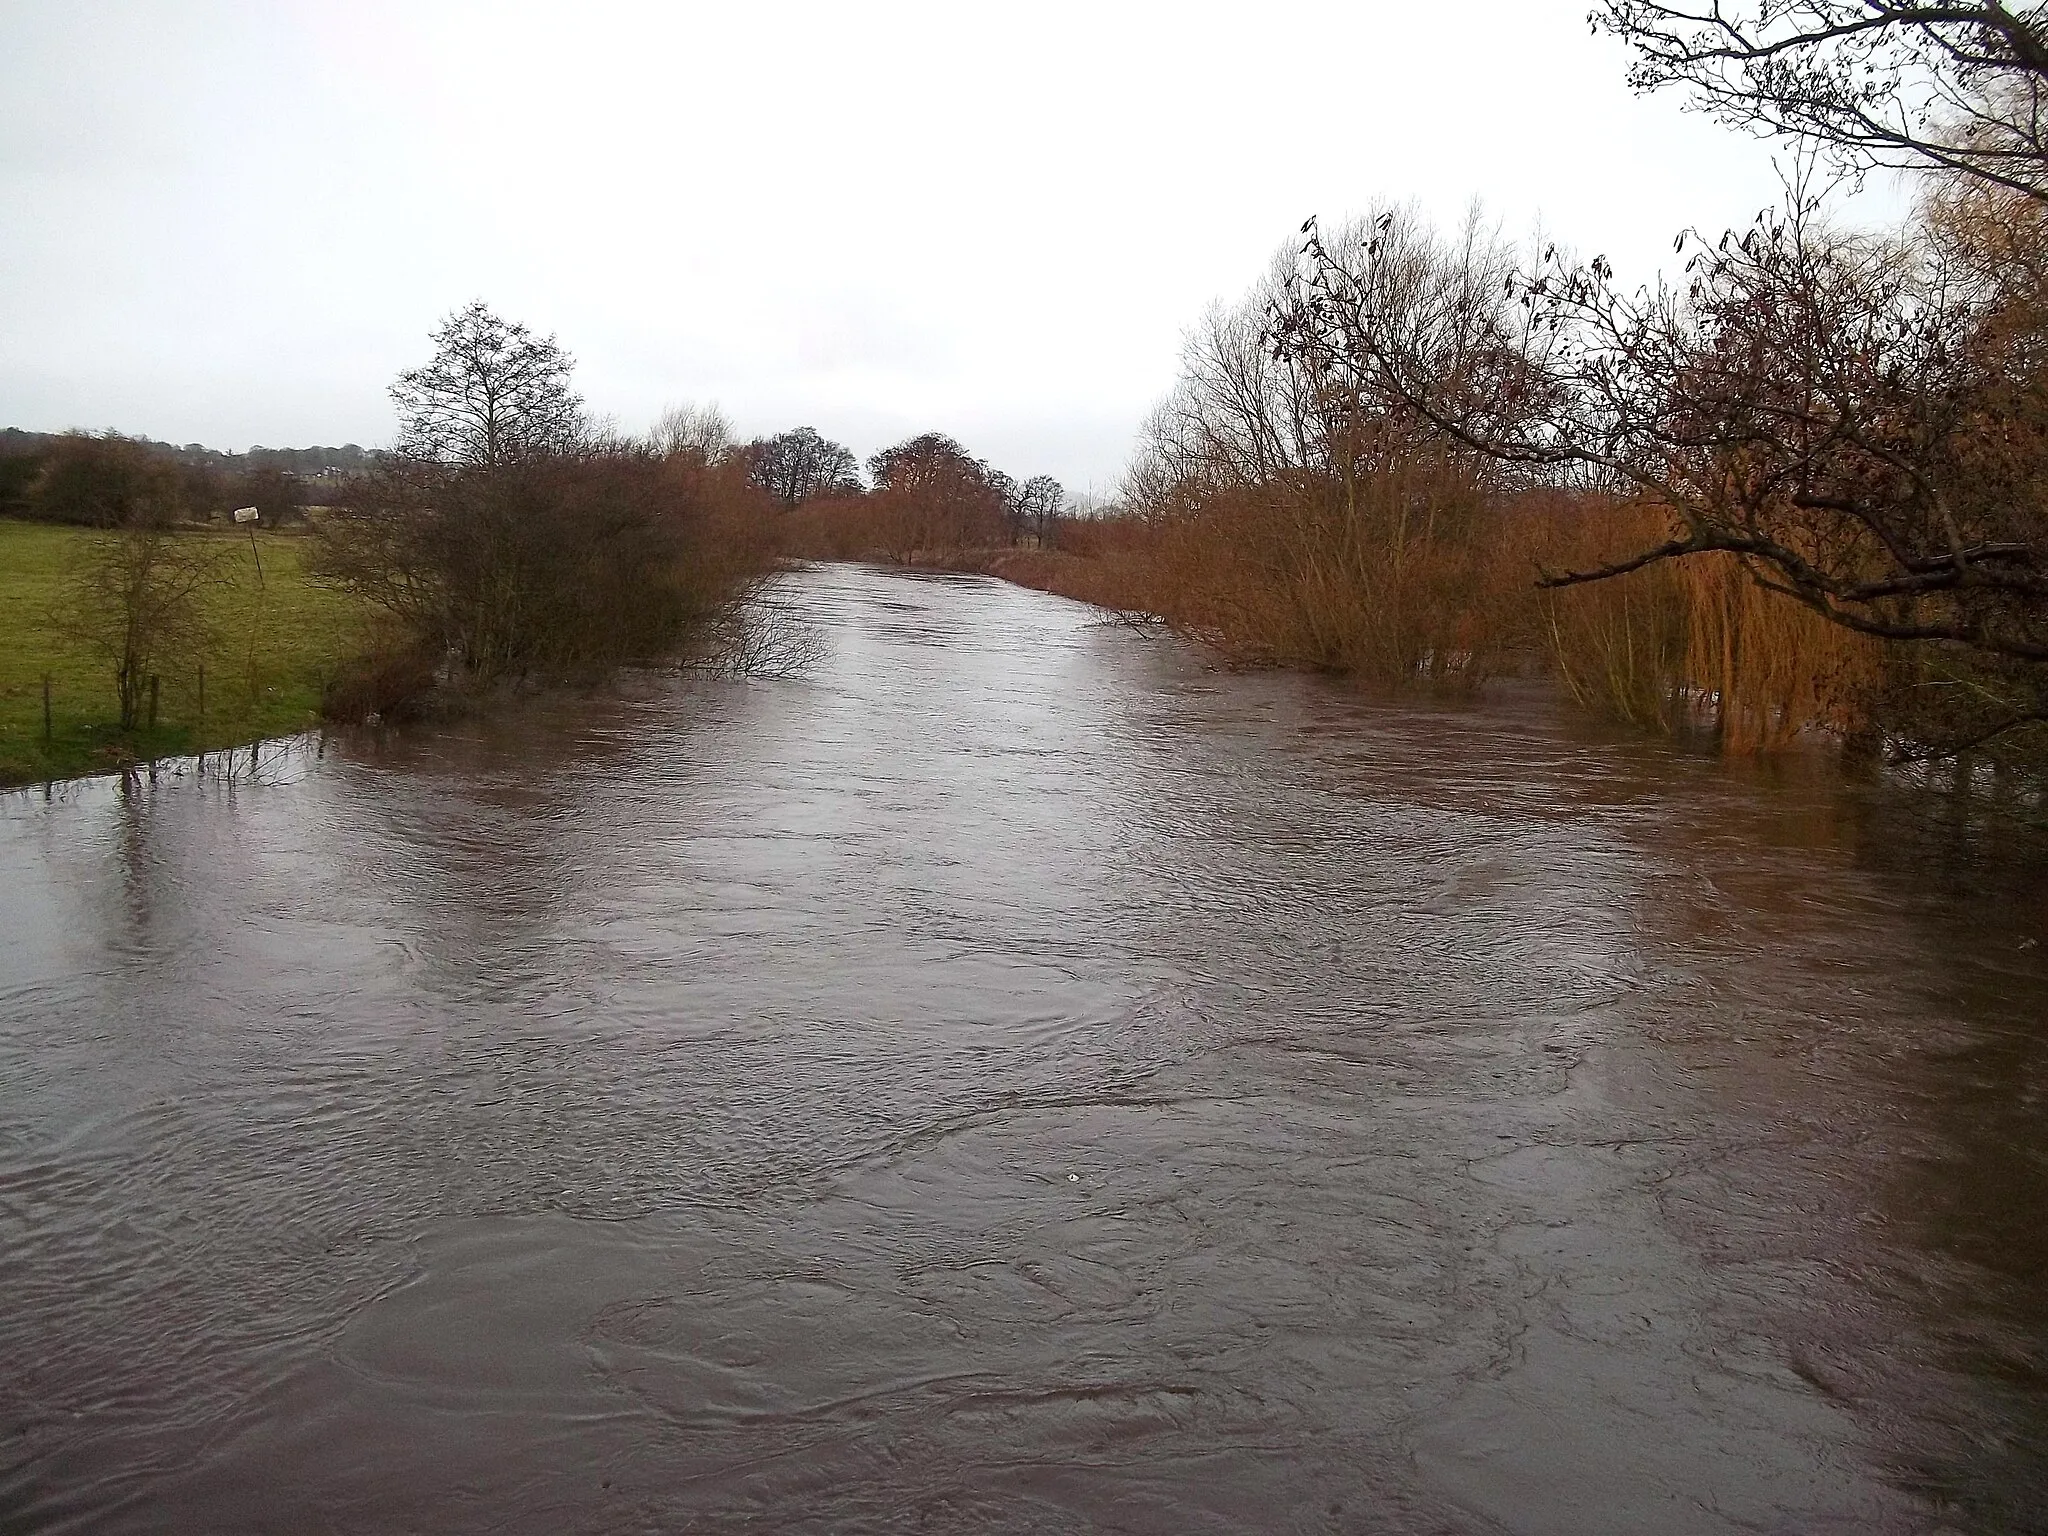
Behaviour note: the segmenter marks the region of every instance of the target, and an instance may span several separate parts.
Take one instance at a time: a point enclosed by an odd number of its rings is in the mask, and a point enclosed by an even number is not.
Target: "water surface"
[[[1749,769],[1593,730],[1514,689],[1477,708],[1375,701],[1318,679],[1218,674],[1187,648],[999,583],[822,567],[785,591],[820,628],[824,655],[807,676],[746,682],[660,677],[436,731],[0,800],[0,1521],[4,1531],[857,1531],[1902,1532],[2048,1530],[2048,890],[2025,831],[1808,764]]]

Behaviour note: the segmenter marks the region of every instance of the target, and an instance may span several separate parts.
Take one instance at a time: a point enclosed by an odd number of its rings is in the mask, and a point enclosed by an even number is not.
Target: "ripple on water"
[[[234,777],[191,771],[4,805],[0,849],[0,1530],[1357,1530],[1401,1532],[2037,1529],[2048,1500],[2048,1194],[2043,867],[2022,838],[1947,826],[1895,792],[1802,769],[1754,772],[1572,724],[1526,688],[1473,707],[1369,698],[1320,679],[1215,674],[1175,641],[1102,624],[1080,605],[980,580],[816,567],[784,586],[826,642],[810,675],[744,683],[657,674],[426,733],[295,748]]]

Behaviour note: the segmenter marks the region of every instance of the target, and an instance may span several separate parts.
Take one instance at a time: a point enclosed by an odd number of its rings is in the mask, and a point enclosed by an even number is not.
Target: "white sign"
[[[258,507],[242,507],[234,510],[232,514],[233,520],[236,524],[242,524],[257,521],[260,515]]]

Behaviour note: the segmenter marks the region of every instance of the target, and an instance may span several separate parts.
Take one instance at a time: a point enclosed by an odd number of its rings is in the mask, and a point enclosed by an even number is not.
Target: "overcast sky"
[[[1743,223],[1776,195],[1770,147],[1626,90],[1624,52],[1588,31],[1585,0],[1300,3],[750,4],[223,0],[3,0],[0,20],[0,426],[103,428],[230,448],[389,440],[391,377],[426,356],[428,330],[471,297],[562,340],[593,410],[639,430],[670,404],[716,401],[748,436],[808,423],[866,453],[918,430],[943,429],[1018,476],[1049,471],[1076,490],[1113,488],[1145,412],[1172,381],[1181,333],[1213,299],[1237,297],[1308,214],[1333,219],[1390,196],[1452,221],[1475,197],[1515,235],[1533,226],[1647,276],[1684,226]]]

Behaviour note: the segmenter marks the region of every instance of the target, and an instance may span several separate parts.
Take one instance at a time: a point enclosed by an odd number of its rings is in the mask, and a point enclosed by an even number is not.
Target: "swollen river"
[[[2048,881],[2037,836],[1924,791],[1845,782],[1818,764],[1743,767],[1576,723],[1531,689],[1472,706],[1378,701],[1316,678],[1217,673],[1193,650],[1051,597],[990,582],[821,567],[785,582],[822,652],[802,674],[743,682],[666,675],[407,736],[281,748],[147,779],[0,798],[0,1532],[1311,1531],[1417,1533],[1995,1532],[2048,1530]]]

